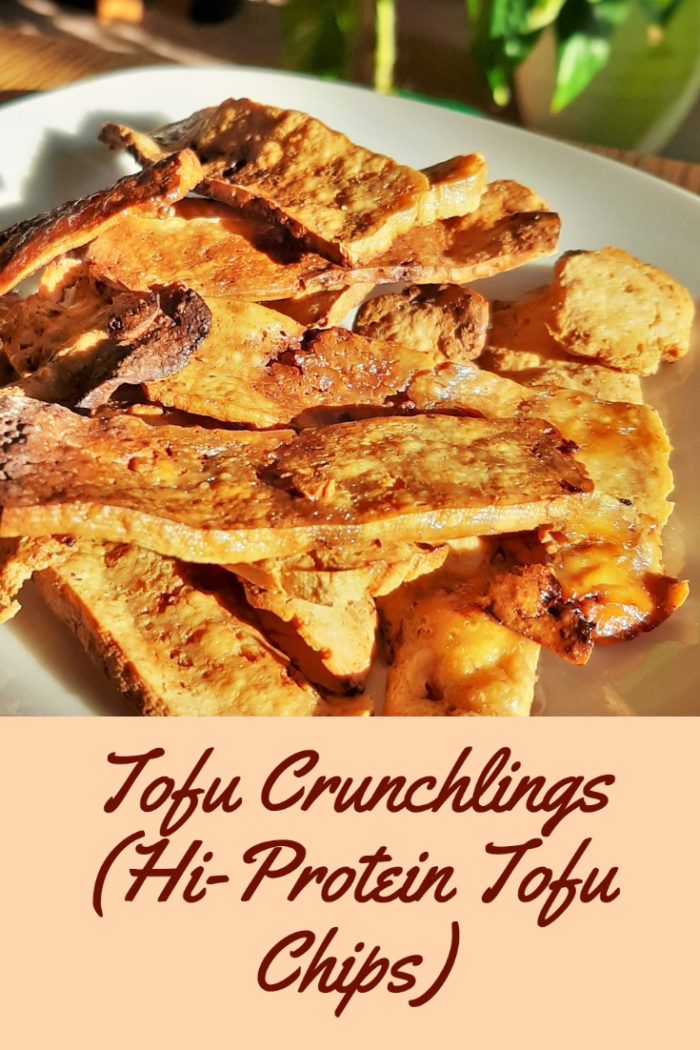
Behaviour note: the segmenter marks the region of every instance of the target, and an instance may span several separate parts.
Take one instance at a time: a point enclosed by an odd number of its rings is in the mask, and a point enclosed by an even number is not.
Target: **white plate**
[[[102,121],[117,120],[148,128],[233,96],[248,96],[264,102],[308,111],[362,144],[417,167],[461,153],[478,150],[486,155],[491,178],[513,177],[537,190],[563,217],[562,250],[617,245],[667,270],[700,297],[700,200],[674,187],[586,152],[497,123],[429,105],[379,96],[358,88],[276,73],[235,68],[189,69],[163,67],[105,76],[0,109],[0,140],[7,146],[0,161],[0,227],[110,183],[130,162],[110,153],[95,140]],[[697,485],[700,371],[693,355],[646,384],[648,399],[661,409],[676,450],[673,460],[678,508],[668,532],[668,568],[691,579],[691,598],[682,611],[657,631],[627,644],[597,650],[586,669],[570,668],[547,653],[543,659],[540,695],[549,714],[700,714],[699,602],[700,586],[700,498]],[[121,714],[130,712],[89,663],[70,634],[48,614],[28,588],[21,614],[0,630],[0,713],[23,715]],[[516,293],[542,282],[551,265],[535,264],[485,284],[503,294]]]

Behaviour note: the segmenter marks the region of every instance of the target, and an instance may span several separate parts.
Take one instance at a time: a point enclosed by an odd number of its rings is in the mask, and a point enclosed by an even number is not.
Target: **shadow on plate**
[[[5,628],[29,651],[43,669],[55,681],[57,690],[69,694],[76,714],[90,714],[106,716],[125,716],[135,714],[107,678],[92,664],[75,637],[47,608],[34,588],[30,584],[22,591],[22,610]],[[55,715],[61,714],[62,701],[57,698]]]
[[[21,188],[21,200],[0,209],[0,229],[53,208],[58,205],[112,185],[120,176],[136,169],[136,164],[124,153],[115,153],[96,139],[101,124],[108,121],[126,123],[145,130],[160,126],[169,119],[161,113],[134,116],[119,110],[89,114],[74,134],[53,130],[46,130],[37,152],[30,163],[27,176]]]

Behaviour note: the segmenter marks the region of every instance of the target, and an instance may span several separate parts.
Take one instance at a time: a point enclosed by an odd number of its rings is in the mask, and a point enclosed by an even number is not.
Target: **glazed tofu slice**
[[[203,190],[212,197],[241,206],[251,206],[329,258],[349,264],[365,261],[388,247],[396,236],[420,221],[422,211],[429,199],[430,184],[424,174],[361,147],[309,115],[241,99],[228,99],[216,107],[199,111],[182,122],[159,129],[148,137],[116,125],[106,125],[100,136],[110,145],[124,145],[147,162],[187,146],[195,151],[204,168]]]
[[[166,379],[145,384],[146,396],[157,403],[227,422],[241,423],[257,428],[285,425],[308,410],[360,405],[382,406],[404,390],[415,374],[430,365],[432,358],[418,351],[366,339],[343,328],[305,331],[290,318],[260,305],[219,298],[210,300],[212,320],[210,334],[192,356],[186,367]]]
[[[4,439],[0,467],[0,536],[69,534],[92,539],[133,542],[185,560],[223,565],[293,555],[324,544],[368,548],[377,540],[408,541],[438,545],[443,538],[517,531],[565,518],[587,499],[593,485],[552,426],[538,420],[494,421],[437,416],[375,419],[305,430],[301,434],[240,432],[167,425],[153,427],[127,414],[81,418],[66,409],[18,397],[0,397],[0,430]]]

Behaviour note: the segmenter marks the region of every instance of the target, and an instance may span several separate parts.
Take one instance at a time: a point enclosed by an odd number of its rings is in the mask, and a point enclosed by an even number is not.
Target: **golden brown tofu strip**
[[[202,110],[181,122],[156,130],[152,136],[137,135],[117,125],[105,125],[100,136],[110,145],[125,145],[146,161],[186,146],[196,152],[204,168],[203,192],[226,203],[254,207],[258,213],[284,226],[296,237],[338,262],[355,263],[369,259],[389,246],[396,236],[420,221],[422,209],[429,198],[429,181],[423,174],[356,145],[345,136],[306,114],[264,105],[245,99],[228,99],[217,107]]]
[[[189,560],[225,564],[286,556],[327,543],[368,548],[375,540],[439,543],[442,538],[528,529],[567,517],[591,492],[591,483],[552,427],[539,421],[489,421],[437,416],[374,419],[307,430],[296,436],[148,425],[129,415],[85,419],[57,406],[9,396],[0,398],[0,505],[0,536],[61,534],[132,542]]]
[[[599,400],[579,391],[560,389],[533,391],[509,379],[486,372],[471,364],[459,365],[450,363],[415,378],[408,388],[407,397],[420,410],[462,411],[497,418],[513,412],[520,417],[549,420],[573,446],[572,452],[590,474],[597,492],[605,494],[661,525],[667,520],[672,507],[667,498],[674,484],[668,461],[671,447],[658,413],[649,406]]]
[[[60,206],[52,211],[18,223],[0,234],[0,295],[10,291],[14,286],[59,255],[85,245],[124,217],[135,212],[155,215],[179,200],[201,180],[201,169],[195,155],[190,150],[182,150],[137,174],[124,177],[112,187]]]
[[[385,557],[370,560],[370,551],[362,564],[362,551],[358,551],[358,564],[352,567],[340,568],[325,568],[313,564],[316,558],[309,559],[307,555],[301,557],[271,560],[228,567],[243,579],[259,587],[282,592],[287,596],[322,605],[346,604],[359,601],[369,596],[376,597],[390,593],[402,584],[437,569],[444,561],[448,552],[446,547],[423,549],[417,545],[405,544],[398,548],[387,550]],[[307,560],[311,560],[311,566],[303,563]]]
[[[415,373],[431,364],[428,355],[361,337],[341,328],[304,332],[295,322],[263,306],[223,298],[211,300],[212,327],[208,337],[191,358],[188,365],[168,379],[144,384],[148,399],[195,414],[261,428],[287,424],[307,410],[357,405],[383,405],[404,390]]]
[[[418,284],[464,284],[510,270],[554,252],[559,238],[560,220],[536,194],[518,183],[508,180],[501,180],[488,184],[477,210],[464,216],[422,227],[416,227],[396,239],[389,250],[372,261],[377,280],[402,281]]]
[[[214,576],[140,548],[118,544],[81,544],[67,557],[36,576],[40,592],[54,612],[71,628],[95,663],[110,677],[124,696],[144,715],[197,716],[269,715],[302,716],[327,713],[321,697],[293,668],[286,657],[267,641],[240,597],[221,583],[221,573]]]
[[[344,693],[362,688],[368,675],[376,647],[377,615],[374,601],[365,595],[354,601],[324,605],[289,596],[280,590],[262,588],[244,581],[245,596],[258,613],[262,624],[271,640],[290,657],[310,681],[334,693]]]
[[[398,238],[389,251],[366,263],[346,268],[271,235],[268,229],[222,205],[205,201],[187,201],[177,207],[173,216],[160,221],[138,216],[126,219],[90,245],[86,259],[92,274],[122,288],[141,290],[175,282],[186,272],[188,285],[209,301],[212,296],[227,295],[255,302],[286,300],[346,289],[351,285],[387,282],[407,282],[417,284],[463,284],[512,269],[556,250],[560,221],[535,194],[515,182],[495,182],[488,187],[475,213],[414,229]]]
[[[167,218],[161,220],[139,215],[129,217],[95,240],[88,249],[85,261],[94,277],[131,290],[142,290],[175,282],[185,273],[189,285],[207,300],[217,296],[231,296],[249,301],[277,300],[342,289],[361,280],[366,283],[371,277],[355,278],[354,273],[273,234],[256,220],[244,217],[224,204],[200,199],[190,199],[180,203]]]

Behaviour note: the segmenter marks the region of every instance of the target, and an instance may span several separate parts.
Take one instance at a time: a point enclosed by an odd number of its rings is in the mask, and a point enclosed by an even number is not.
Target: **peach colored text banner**
[[[146,1048],[354,1048],[450,1046],[485,1048],[689,1048],[697,1044],[698,842],[698,720],[329,720],[325,721],[5,719],[0,727],[0,777],[3,847],[0,881],[2,916],[0,1045],[11,1050]]]

